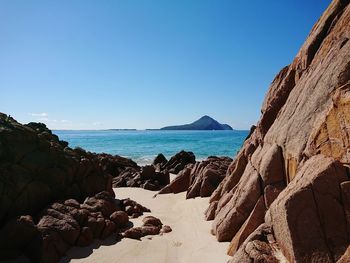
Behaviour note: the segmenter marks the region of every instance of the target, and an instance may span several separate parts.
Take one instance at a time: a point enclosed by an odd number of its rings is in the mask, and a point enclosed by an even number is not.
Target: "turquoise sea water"
[[[150,131],[118,131],[112,130],[86,131],[69,131],[55,130],[54,132],[62,140],[69,142],[70,147],[81,147],[89,151],[100,153],[105,152],[105,153],[116,154],[130,158],[142,165],[151,163],[154,158],[158,153],[162,153],[168,158],[175,154],[181,150],[192,151],[195,155],[197,160],[203,159],[211,155],[222,156],[227,156],[234,157],[248,134],[248,131],[162,131],[158,130]]]

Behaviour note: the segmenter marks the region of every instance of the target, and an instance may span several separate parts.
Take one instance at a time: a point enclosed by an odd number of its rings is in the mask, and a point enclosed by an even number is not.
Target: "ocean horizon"
[[[106,130],[53,130],[53,133],[57,135],[60,140],[68,141],[70,148],[80,147],[88,151],[99,153],[106,153],[123,156],[132,159],[140,165],[151,164],[157,154],[163,153],[167,159],[174,155],[181,150],[192,151],[195,155],[197,160],[202,160],[210,156],[228,156],[232,158],[237,154],[249,132],[248,130],[218,131],[175,131],[153,130],[112,129]]]

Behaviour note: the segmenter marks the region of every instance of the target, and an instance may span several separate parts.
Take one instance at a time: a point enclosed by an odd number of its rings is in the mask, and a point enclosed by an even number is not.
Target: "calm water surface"
[[[152,131],[118,131],[114,130],[82,131],[71,131],[55,130],[54,132],[62,140],[69,142],[70,147],[81,147],[89,151],[100,153],[105,152],[105,153],[116,154],[130,158],[140,164],[150,164],[154,158],[158,153],[162,153],[168,158],[181,150],[192,151],[196,156],[197,160],[203,159],[211,155],[234,157],[248,134],[248,131]]]

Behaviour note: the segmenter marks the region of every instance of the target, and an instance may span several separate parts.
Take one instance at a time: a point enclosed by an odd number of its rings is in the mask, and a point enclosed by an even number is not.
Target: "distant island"
[[[137,131],[137,129],[131,128],[116,128],[112,129],[106,129],[109,131]]]
[[[162,130],[233,130],[232,127],[227,124],[222,124],[217,121],[209,116],[206,115],[195,121],[189,124],[180,125],[172,126],[167,126],[160,129]]]

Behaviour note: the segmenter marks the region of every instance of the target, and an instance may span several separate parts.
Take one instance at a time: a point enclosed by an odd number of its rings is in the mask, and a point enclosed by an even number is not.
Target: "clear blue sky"
[[[80,0],[54,1],[0,0],[0,111],[11,115],[21,122],[40,121],[55,129],[158,128],[167,125],[188,123],[204,115],[209,115],[238,129],[247,129],[258,120],[262,102],[270,82],[282,67],[290,63],[314,24],[330,2],[322,0],[255,1],[237,0],[134,0],[96,1]]]

